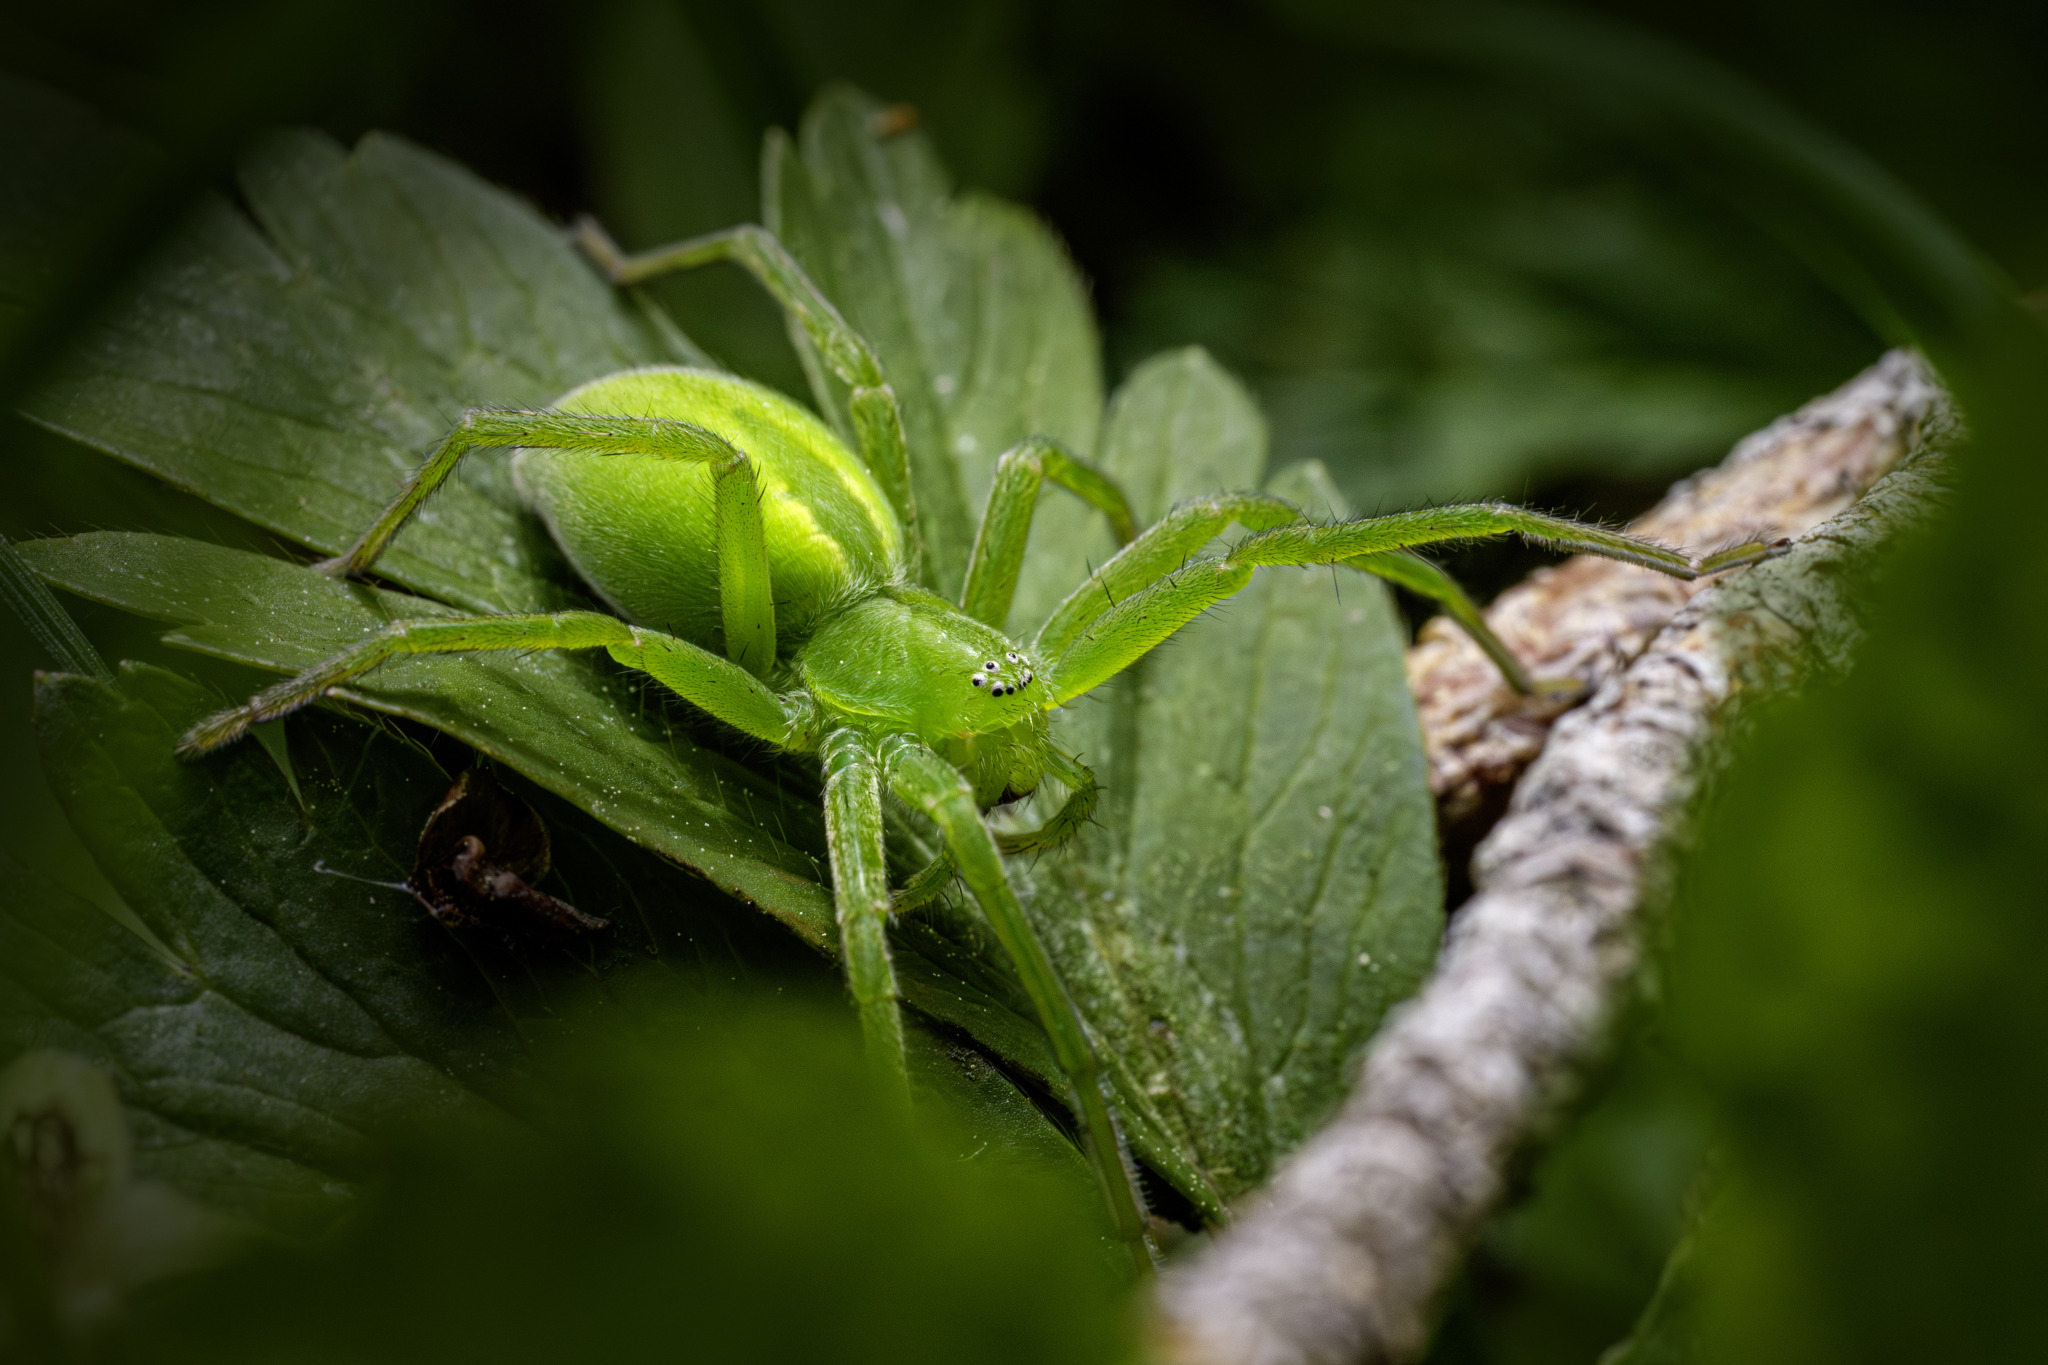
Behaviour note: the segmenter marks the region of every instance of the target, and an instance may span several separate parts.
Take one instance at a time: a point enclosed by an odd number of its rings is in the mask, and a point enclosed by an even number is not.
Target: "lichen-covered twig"
[[[1474,862],[1478,892],[1456,918],[1434,977],[1373,1041],[1356,1092],[1332,1122],[1297,1152],[1213,1245],[1161,1281],[1159,1354],[1176,1365],[1337,1365],[1414,1359],[1425,1348],[1439,1294],[1503,1189],[1503,1168],[1582,1075],[1638,962],[1643,907],[1655,902],[1695,792],[1728,750],[1724,740],[1743,702],[1842,668],[1858,636],[1856,580],[1883,543],[1930,513],[1938,462],[1924,458],[1887,475],[1861,500],[1803,536],[1786,556],[1735,574],[1696,595],[1579,709],[1562,717]],[[1713,483],[1778,450],[1804,449],[1819,468],[1841,468],[1840,445],[1905,439],[1937,397],[1910,359],[1893,356],[1852,385],[1745,443],[1720,471],[1677,489],[1673,500],[1709,497]],[[1799,488],[1798,462],[1789,454],[1780,487]]]
[[[1492,822],[1517,777],[1542,748],[1552,722],[1638,655],[1673,616],[1711,580],[1689,583],[1643,572],[1596,557],[1580,555],[1503,593],[1486,612],[1488,623],[1537,679],[1576,679],[1583,690],[1517,695],[1465,634],[1441,619],[1429,623],[1409,655],[1408,670],[1423,724],[1430,774],[1448,847],[1471,846],[1474,821]],[[1846,385],[1743,440],[1721,465],[1687,479],[1629,529],[1636,534],[1699,551],[1759,535],[1797,537],[1843,509],[1901,459],[1935,406],[1937,388],[1915,356],[1895,351]]]

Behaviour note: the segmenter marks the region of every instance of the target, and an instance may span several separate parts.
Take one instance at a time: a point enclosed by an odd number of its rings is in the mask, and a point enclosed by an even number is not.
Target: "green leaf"
[[[723,890],[759,905],[818,948],[837,942],[830,899],[818,883],[822,837],[817,807],[642,713],[641,697],[593,659],[563,652],[522,655],[420,656],[394,661],[343,692],[349,699],[433,726],[526,774],[632,839],[693,868]],[[21,546],[32,567],[68,591],[178,626],[168,642],[278,672],[295,672],[352,644],[397,618],[452,614],[451,609],[424,599],[341,582],[281,560],[177,538],[135,533],[99,533]]]
[[[822,817],[814,798],[701,746],[644,707],[643,698],[602,661],[565,652],[526,655],[420,656],[396,660],[341,692],[350,701],[432,726],[503,762],[638,843],[676,861],[777,919],[818,952],[836,955],[838,938],[830,897],[821,884],[823,852]],[[284,673],[329,656],[394,619],[450,612],[425,599],[340,582],[281,560],[177,538],[129,532],[29,542],[21,551],[37,571],[71,592],[177,626],[168,643]],[[898,967],[907,999],[934,1019],[964,1030],[1027,1073],[1057,1087],[1058,1067],[1000,947],[973,934],[959,942],[919,920],[896,926]]]
[[[581,379],[659,357],[650,339],[554,230],[509,196],[394,138],[369,137],[350,155],[313,134],[276,138],[244,168],[243,189],[262,229],[221,202],[208,203],[125,304],[32,406],[37,417],[307,544],[333,551],[350,542],[465,405],[542,404]],[[386,667],[351,697],[452,733],[782,921],[815,947],[833,953],[838,937],[822,876],[823,834],[816,802],[705,748],[686,732],[648,718],[644,701],[601,663],[565,655],[483,660],[416,659]],[[134,536],[47,543],[30,551],[42,571],[74,591],[180,627],[171,643],[279,671],[297,671],[399,616],[444,613],[437,601],[333,584],[286,562],[162,537]],[[488,455],[435,498],[379,565],[380,575],[474,610],[561,603],[560,562],[540,523],[514,500]],[[906,990],[935,1017],[968,1029],[1037,1075],[1052,1063],[1002,959],[970,966],[959,948],[925,931],[907,950]]]
[[[1335,1102],[1356,1047],[1427,963],[1441,914],[1417,741],[1384,592],[1361,580],[1340,605],[1308,576],[1268,576],[1218,621],[1203,623],[1101,704],[1063,722],[1111,780],[1108,830],[1049,860],[1036,908],[1111,1055],[1133,1143],[1166,1176],[1213,1213]],[[349,537],[383,499],[369,483],[342,498],[338,474],[382,457],[388,484],[417,451],[363,439],[411,414],[418,445],[440,433],[390,377],[434,378],[450,409],[546,367],[539,338],[554,325],[617,343],[597,368],[644,339],[611,303],[580,313],[574,299],[594,282],[545,225],[463,175],[399,144],[369,140],[350,158],[315,138],[276,144],[248,175],[247,193],[270,237],[215,204],[46,403],[126,435],[102,443],[210,488],[219,501],[325,548]],[[771,155],[770,209],[858,325],[871,333],[905,398],[921,473],[957,494],[953,512],[926,510],[962,556],[996,454],[1025,434],[1051,434],[1086,452],[1101,408],[1095,339],[1078,282],[1055,241],[1027,215],[989,202],[954,198],[921,140],[874,136],[871,103],[834,91],[806,122],[803,158]],[[394,662],[344,697],[445,730],[773,915],[826,953],[835,945],[815,803],[645,715],[645,698],[601,660],[544,655]],[[177,626],[169,642],[281,672],[306,666],[399,616],[443,614],[441,602],[334,582],[277,559],[161,537],[98,535],[26,546],[34,567],[68,589]],[[1149,365],[1121,394],[1105,461],[1152,517],[1178,496],[1261,482],[1264,426],[1240,390],[1196,352]],[[1057,1093],[1060,1075],[1004,958],[970,919],[936,910],[895,928],[905,997]],[[408,531],[414,553],[392,577],[467,607],[558,600],[536,526],[485,476],[438,505],[445,520]],[[1043,508],[1018,611],[1035,617],[1109,550],[1100,520],[1057,495]],[[1028,1131],[1023,1099],[1006,1078],[986,1090]],[[1218,885],[1246,898],[1216,914]]]
[[[875,350],[902,406],[912,459],[914,486],[938,590],[956,596],[997,457],[1032,434],[1058,439],[1085,456],[1093,450],[1102,408],[1100,347],[1083,285],[1059,241],[1028,212],[986,197],[952,194],[950,180],[921,133],[876,134],[880,103],[846,87],[830,87],[818,97],[805,117],[797,147],[772,134],[765,159],[764,219]],[[806,341],[794,333],[822,409],[845,427],[843,392],[822,368]]]
[[[402,1129],[530,1108],[531,1048],[538,1042],[591,1031],[626,1003],[636,1017],[683,990],[735,998],[731,985],[758,978],[835,994],[835,972],[780,933],[678,869],[595,828],[570,808],[529,790],[551,828],[555,867],[545,888],[614,924],[602,940],[509,953],[441,929],[403,888],[420,830],[451,778],[417,746],[317,713],[283,722],[304,805],[262,748],[243,744],[196,765],[176,761],[170,747],[184,727],[217,704],[207,692],[160,669],[126,665],[119,688],[67,675],[46,679],[38,694],[38,738],[52,786],[105,871],[163,946],[162,952],[28,870],[10,866],[0,908],[0,1059],[32,1047],[57,1047],[100,1063],[116,1077],[137,1142],[137,1173],[290,1236],[320,1232],[382,1165],[382,1146]],[[1087,1188],[1078,1154],[1002,1072],[968,1047],[912,1032],[919,1090],[954,1115],[961,1155],[1024,1164]]]
[[[976,1049],[923,1025],[913,1015],[905,1037],[908,1066],[919,1093],[939,1100],[960,1126],[956,1138],[964,1161],[1024,1167],[1065,1180],[1094,1199],[1094,1177],[1076,1145],[1046,1117],[1007,1074]]]
[[[1258,1183],[1343,1097],[1361,1049],[1388,1008],[1415,988],[1431,965],[1443,926],[1442,887],[1418,726],[1403,672],[1403,636],[1385,589],[1361,576],[1266,572],[1224,609],[1198,621],[1111,687],[1058,718],[1059,739],[1094,767],[1106,788],[1098,821],[1066,852],[1011,866],[1065,979],[1105,1049],[1142,1153],[1210,1212]],[[1249,397],[1201,351],[1180,351],[1142,365],[1113,401],[1103,461],[1149,520],[1181,497],[1260,484],[1266,455],[1263,425]],[[1318,468],[1287,472],[1273,489],[1317,512],[1344,512]],[[1171,1135],[1172,1152],[1143,1150],[1146,1129]]]
[[[212,704],[200,689],[158,670],[129,668],[124,690],[69,675],[46,679],[38,692],[38,738],[51,784],[105,872],[175,957],[167,962],[131,932],[32,874],[13,875],[1,915],[1,1052],[55,1045],[102,1063],[115,1074],[135,1132],[137,1170],[280,1232],[303,1235],[322,1229],[373,1169],[373,1142],[399,1122],[489,1109],[477,1082],[516,1060],[520,1042],[483,981],[405,895],[317,873],[316,863],[384,879],[404,876],[419,824],[447,786],[429,762],[393,743],[329,721],[301,737],[310,809],[303,823],[270,759],[253,745],[204,770],[178,765],[169,752],[177,728]]]
[[[25,409],[36,420],[132,463],[308,547],[338,553],[368,525],[467,406],[544,406],[578,383],[634,365],[672,358],[552,226],[508,194],[397,138],[372,134],[350,152],[314,133],[276,135],[243,162],[239,185],[255,220],[220,200],[208,200],[174,233],[129,300],[89,335]],[[388,579],[475,610],[527,609],[561,603],[556,554],[543,527],[512,495],[502,460],[486,455],[432,501],[378,566]]]

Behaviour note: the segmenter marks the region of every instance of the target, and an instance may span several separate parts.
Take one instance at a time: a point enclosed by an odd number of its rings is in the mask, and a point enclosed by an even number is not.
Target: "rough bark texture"
[[[1583,691],[1519,697],[1464,634],[1441,617],[1425,627],[1407,662],[1448,847],[1459,846],[1461,829],[1497,818],[1506,793],[1543,746],[1553,722],[1635,658],[1706,582],[1687,583],[1593,556],[1578,556],[1503,593],[1485,614],[1495,631],[1538,679],[1575,679]],[[1902,459],[1938,392],[1915,357],[1895,351],[1848,384],[1743,440],[1722,464],[1677,484],[1659,506],[1630,526],[1634,533],[1699,552],[1751,538],[1797,537],[1840,511]]]
[[[1179,1365],[1334,1365],[1415,1359],[1426,1346],[1437,1297],[1500,1194],[1506,1161],[1545,1121],[1594,1055],[1638,961],[1643,906],[1655,903],[1695,792],[1728,750],[1723,740],[1741,704],[1844,666],[1858,636],[1856,581],[1884,541],[1929,514],[1939,462],[1919,459],[1884,478],[1861,500],[1803,536],[1788,554],[1701,590],[1674,616],[1646,624],[1653,587],[1590,581],[1604,635],[1579,637],[1555,657],[1606,669],[1606,678],[1583,706],[1561,718],[1474,862],[1478,893],[1455,919],[1435,976],[1373,1041],[1357,1091],[1331,1123],[1295,1154],[1212,1247],[1164,1277],[1159,1292],[1160,1356]],[[1894,355],[1841,391],[1745,442],[1722,468],[1676,489],[1660,526],[1752,527],[1777,508],[1847,501],[1858,470],[1895,464],[1938,396],[1914,361]],[[1522,591],[1560,622],[1583,619],[1553,585],[1581,572],[1569,564]],[[1629,630],[1642,633],[1632,662],[1622,653]]]

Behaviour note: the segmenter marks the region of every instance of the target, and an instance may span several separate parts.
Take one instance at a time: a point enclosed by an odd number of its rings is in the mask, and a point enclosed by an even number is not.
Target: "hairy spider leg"
[[[1775,548],[1757,541],[1697,561],[1678,551],[1619,533],[1503,504],[1465,504],[1410,511],[1328,525],[1296,521],[1253,532],[1221,558],[1197,560],[1179,569],[1164,569],[1156,579],[1113,605],[1091,601],[1100,572],[1056,610],[1037,646],[1054,657],[1047,665],[1051,703],[1056,706],[1090,691],[1151,650],[1204,611],[1242,590],[1259,567],[1340,564],[1421,544],[1513,534],[1539,544],[1573,552],[1598,554],[1688,580],[1767,557]],[[1045,647],[1049,631],[1058,644],[1057,652]],[[1144,536],[1129,549],[1139,550]]]
[[[883,767],[874,737],[858,727],[842,726],[827,732],[820,747],[824,779],[824,805],[836,917],[840,928],[845,976],[858,1011],[866,1054],[872,1067],[907,1105],[909,1097],[899,993],[887,940],[887,924],[892,909],[887,864],[882,802]]]
[[[1129,545],[1137,533],[1129,506],[1118,484],[1047,438],[1031,437],[1004,453],[998,460],[984,512],[970,556],[960,603],[966,614],[1000,630],[1007,619],[1024,562],[1031,526],[1042,486],[1047,480],[1070,491],[1106,515],[1119,545]]]
[[[636,285],[664,274],[718,262],[731,262],[748,271],[802,328],[835,376],[850,388],[849,407],[857,449],[896,512],[904,530],[912,578],[922,578],[924,551],[911,482],[908,446],[900,406],[873,351],[773,234],[757,224],[742,225],[634,254],[626,254],[595,219],[586,215],[579,219],[571,232],[580,249],[618,286]]]
[[[239,738],[250,725],[283,716],[315,701],[400,655],[458,652],[605,648],[620,664],[642,671],[707,713],[753,737],[786,749],[803,750],[815,743],[816,705],[803,693],[780,698],[740,665],[674,637],[632,626],[603,613],[572,611],[552,614],[405,618],[388,624],[355,645],[257,694],[244,704],[196,723],[177,746],[180,756],[195,757]]]
[[[1198,551],[1234,523],[1254,531],[1299,520],[1300,510],[1284,500],[1261,493],[1222,493],[1188,500],[1178,504],[1094,572],[1049,615],[1031,645],[1035,656],[1055,661],[1091,622],[1118,604],[1187,564]]]
[[[1015,967],[1071,1087],[1075,1111],[1081,1121],[1087,1154],[1119,1235],[1142,1257],[1144,1222],[1133,1190],[1118,1131],[1103,1092],[1099,1064],[1079,1013],[1009,883],[995,836],[988,828],[964,775],[911,736],[891,735],[880,744],[890,789],[902,800],[937,823],[956,868]]]
[[[1406,549],[1362,555],[1342,562],[1345,567],[1372,574],[1434,601],[1451,617],[1495,665],[1513,690],[1527,696],[1538,690],[1519,661],[1489,627],[1479,609],[1459,584],[1439,566],[1416,552]]]
[[[766,676],[774,664],[776,647],[775,612],[758,487],[750,457],[717,435],[691,423],[667,419],[577,415],[511,410],[471,409],[462,418],[393,501],[349,551],[315,566],[333,577],[365,573],[385,551],[398,532],[471,451],[488,448],[522,447],[625,456],[647,456],[708,465],[713,473],[716,542],[721,614],[728,657],[757,677]]]
[[[1035,830],[997,836],[1000,849],[1006,855],[1028,854],[1059,847],[1071,839],[1092,816],[1099,800],[1100,789],[1094,774],[1086,765],[1055,750],[1049,750],[1044,770],[1068,788],[1069,794],[1062,807]]]
[[[996,834],[999,850],[1007,856],[1036,853],[1064,846],[1087,823],[1099,803],[1100,789],[1092,770],[1077,760],[1050,749],[1044,770],[1067,786],[1070,793],[1059,809],[1035,830]],[[910,877],[891,897],[892,911],[899,913],[923,906],[941,895],[958,873],[950,853],[943,849],[928,865]]]
[[[1282,499],[1258,492],[1212,495],[1183,502],[1097,570],[1050,615],[1034,641],[1034,649],[1054,659],[1094,620],[1118,603],[1185,565],[1192,555],[1235,522],[1251,532],[1304,522],[1299,509]],[[1492,631],[1473,602],[1448,574],[1413,551],[1397,550],[1357,556],[1341,562],[1346,567],[1388,579],[1437,602],[1470,635],[1518,692],[1535,690],[1520,664]]]

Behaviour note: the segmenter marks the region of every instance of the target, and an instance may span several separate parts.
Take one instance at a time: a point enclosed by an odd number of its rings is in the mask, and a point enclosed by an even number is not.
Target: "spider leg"
[[[960,605],[967,614],[1001,630],[1007,619],[1025,556],[1030,530],[1042,484],[1048,480],[1072,492],[1107,515],[1120,546],[1131,543],[1136,532],[1126,497],[1113,481],[1046,438],[1030,437],[1000,457],[966,574]]]
[[[1017,971],[1070,1085],[1085,1137],[1086,1150],[1119,1235],[1133,1247],[1136,1258],[1150,1267],[1143,1245],[1144,1221],[1113,1118],[1104,1096],[1099,1065],[1081,1017],[1007,879],[996,840],[980,814],[970,785],[954,767],[914,739],[897,735],[884,743],[883,750],[891,790],[938,823],[954,862]]]
[[[1527,696],[1536,690],[1523,667],[1488,625],[1478,607],[1453,578],[1430,560],[1411,551],[1401,550],[1364,555],[1343,562],[1346,567],[1378,576],[1438,603],[1488,657],[1515,691]]]
[[[891,896],[892,913],[901,913],[920,908],[938,898],[958,874],[949,853],[942,851],[933,860],[903,883]]]
[[[1184,566],[1189,558],[1234,523],[1252,530],[1287,524],[1300,519],[1300,511],[1287,501],[1261,493],[1232,493],[1196,499],[1179,504],[1108,560],[1052,612],[1032,643],[1035,656],[1055,660],[1091,623],[1117,604]]]
[[[346,553],[316,565],[323,573],[344,577],[365,573],[385,551],[397,533],[470,451],[495,447],[515,447],[654,457],[708,465],[713,473],[720,598],[728,657],[757,676],[765,676],[774,663],[776,640],[773,599],[757,482],[749,456],[713,433],[689,423],[665,419],[472,409],[463,417],[394,500]]]
[[[1258,531],[1238,544],[1228,556],[1233,563],[1252,566],[1326,564],[1381,551],[1407,549],[1426,544],[1512,534],[1537,544],[1574,552],[1598,554],[1686,579],[1698,578],[1701,566],[1682,552],[1618,532],[1501,503],[1477,503],[1418,509],[1322,525],[1305,522]]]
[[[1061,704],[1087,692],[1132,663],[1204,611],[1240,591],[1260,566],[1341,564],[1429,543],[1511,534],[1567,551],[1598,554],[1689,580],[1767,556],[1773,548],[1760,543],[1735,547],[1698,561],[1678,551],[1619,533],[1503,504],[1469,504],[1418,510],[1325,525],[1297,520],[1253,532],[1221,558],[1199,560],[1163,574],[1120,601],[1092,608],[1076,601],[1099,587],[1100,573],[1056,612],[1039,638],[1039,649],[1054,656],[1047,666],[1051,704]],[[1057,641],[1057,652],[1045,647],[1049,634]],[[1125,554],[1146,543],[1143,536]]]
[[[722,261],[734,263],[752,274],[807,335],[833,374],[850,388],[849,408],[859,452],[896,512],[919,559],[922,543],[910,478],[909,454],[900,408],[871,347],[854,330],[772,232],[751,223],[631,255],[624,252],[594,218],[584,216],[571,231],[579,247],[618,286],[634,285],[667,273]],[[911,564],[913,575],[921,572],[921,564]]]
[[[1069,787],[1070,794],[1060,809],[1036,830],[996,836],[999,849],[1005,855],[1036,853],[1065,845],[1092,816],[1098,803],[1100,789],[1092,771],[1077,761],[1053,752],[1046,769]],[[951,854],[943,849],[930,863],[909,878],[892,896],[892,908],[897,914],[923,906],[940,895],[959,873]]]
[[[182,739],[177,750],[184,757],[194,757],[239,738],[251,725],[298,710],[399,655],[475,651],[605,648],[619,663],[643,671],[711,715],[756,738],[787,748],[805,748],[816,725],[811,705],[779,698],[739,665],[678,639],[630,626],[616,618],[593,612],[564,612],[559,614],[408,618],[390,623],[354,646],[264,690],[243,705],[199,721]]]
[[[996,836],[1000,851],[1007,855],[1033,853],[1058,847],[1068,842],[1091,817],[1098,803],[1100,788],[1090,768],[1053,751],[1046,768],[1069,787],[1070,794],[1060,809],[1036,830]]]
[[[908,1085],[898,991],[887,940],[887,923],[891,911],[882,808],[881,765],[874,738],[854,727],[840,727],[825,735],[821,748],[824,777],[824,806],[835,902],[846,981],[857,1005],[868,1061],[898,1097],[908,1103]]]

